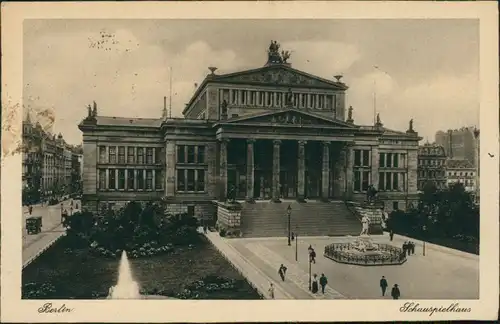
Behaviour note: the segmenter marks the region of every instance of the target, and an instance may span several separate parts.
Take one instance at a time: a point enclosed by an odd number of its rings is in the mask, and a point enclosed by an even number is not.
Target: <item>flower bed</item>
[[[172,252],[136,258],[131,258],[130,262],[135,280],[140,284],[142,294],[167,296],[182,299],[261,299],[260,295],[203,237],[202,243],[194,246],[175,246]],[[110,286],[115,285],[118,276],[119,258],[107,257],[91,252],[89,247],[73,248],[69,239],[64,237],[32,263],[22,271],[22,299],[93,299],[106,297]]]

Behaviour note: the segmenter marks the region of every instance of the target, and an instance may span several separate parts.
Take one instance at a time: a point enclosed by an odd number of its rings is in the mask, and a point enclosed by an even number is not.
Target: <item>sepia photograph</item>
[[[19,273],[18,303],[30,302],[35,322],[75,315],[79,300],[93,300],[102,307],[127,300],[162,300],[165,304],[186,301],[249,302],[263,300],[330,301],[334,310],[344,301],[387,302],[398,316],[469,317],[486,296],[498,297],[498,272],[489,261],[498,262],[498,209],[486,209],[498,204],[497,174],[498,130],[481,121],[498,118],[498,97],[484,105],[484,70],[482,58],[484,25],[478,17],[456,19],[399,17],[393,19],[345,17],[303,18],[298,14],[286,19],[250,16],[239,19],[228,17],[137,17],[43,17],[22,20],[19,86],[22,101],[16,110],[3,108],[5,115],[20,124],[18,146],[7,152],[3,140],[2,160],[15,157],[19,167],[18,201],[3,201],[1,206],[19,204],[7,218],[18,227],[21,267],[8,265]],[[2,196],[5,200],[6,180],[12,172],[2,162]],[[488,315],[497,315],[498,301],[490,300]],[[2,259],[2,275],[7,265]]]

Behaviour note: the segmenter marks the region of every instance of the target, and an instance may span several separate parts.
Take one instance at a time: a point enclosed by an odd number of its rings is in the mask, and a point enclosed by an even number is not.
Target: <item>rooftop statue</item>
[[[277,41],[273,40],[272,39],[268,49],[268,63],[275,63],[279,64],[283,63],[287,63],[287,61],[290,57],[292,52],[288,51],[282,50],[280,54],[280,45]]]

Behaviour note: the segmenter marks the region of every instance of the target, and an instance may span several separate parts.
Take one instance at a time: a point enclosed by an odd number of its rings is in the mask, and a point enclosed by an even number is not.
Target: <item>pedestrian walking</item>
[[[320,278],[319,281],[323,295],[325,292],[325,288],[328,282],[327,277],[322,273]]]
[[[268,290],[269,295],[271,299],[274,299],[275,297],[275,291],[274,287],[272,283],[270,283],[270,286]]]
[[[389,232],[390,236],[390,241],[394,241],[393,240],[394,233],[393,230],[390,230],[390,234]]]
[[[405,255],[406,255],[408,251],[407,252],[408,246],[408,245],[406,241],[405,241],[402,246],[403,251]]]
[[[415,244],[414,242],[410,242],[410,248],[412,256],[414,253],[415,255]]]
[[[285,282],[285,277],[287,269],[282,263],[278,271],[278,272],[283,282],[284,280]]]
[[[381,276],[383,277],[380,280],[380,287],[382,292],[382,296],[385,296],[385,293],[388,286],[387,279],[386,281],[385,276]]]
[[[311,289],[312,293],[316,294],[318,291],[319,290],[317,278],[317,274],[314,274],[313,279],[312,285]]]
[[[295,233],[293,231],[291,234],[291,241],[294,241],[295,237]]]
[[[397,284],[395,284],[392,289],[391,294],[392,298],[395,300],[399,299],[400,295],[400,290]]]
[[[310,257],[310,261],[315,264],[316,262],[315,263],[316,254],[315,250],[311,248]]]
[[[30,204],[29,209],[29,213],[31,216],[33,209],[33,208]]]

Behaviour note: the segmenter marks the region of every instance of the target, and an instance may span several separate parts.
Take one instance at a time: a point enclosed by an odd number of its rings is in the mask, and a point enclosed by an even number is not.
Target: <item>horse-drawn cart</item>
[[[42,226],[42,217],[40,216],[33,216],[26,219],[26,226],[27,234],[30,235],[37,234],[41,232]]]

